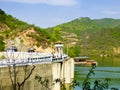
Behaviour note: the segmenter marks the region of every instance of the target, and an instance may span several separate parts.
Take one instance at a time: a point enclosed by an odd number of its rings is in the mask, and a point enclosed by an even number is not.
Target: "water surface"
[[[95,73],[95,75],[92,75],[90,81],[91,79],[91,83],[93,84],[95,80],[101,80],[99,81],[104,82],[105,78],[110,78],[111,80],[109,83],[111,89],[111,87],[115,87],[119,89],[120,90],[120,58],[111,57],[107,58],[103,58],[97,57],[92,59],[96,60],[98,63],[98,64],[94,71]],[[76,65],[75,68],[75,79],[77,79],[80,83],[81,86],[83,82],[86,77],[86,76],[88,73],[90,69],[90,66]],[[78,87],[77,87],[73,90],[81,90],[82,86]]]

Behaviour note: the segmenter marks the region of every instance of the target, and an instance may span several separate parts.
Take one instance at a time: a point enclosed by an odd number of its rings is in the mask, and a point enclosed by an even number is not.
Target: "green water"
[[[120,90],[120,58],[114,58],[116,57],[112,58],[114,57],[110,58],[112,57],[106,58],[102,58],[98,57],[96,58],[92,58],[98,62],[98,64],[94,71],[95,73],[95,75],[92,75],[91,78],[91,82],[93,85],[94,81],[95,80],[99,80],[104,81],[105,78],[110,78],[111,80],[109,83],[110,87],[109,85],[110,89],[111,87],[115,87],[119,89]],[[86,77],[86,76],[90,69],[90,67],[81,65],[76,65],[75,68],[75,79],[80,82],[80,85],[82,85],[82,83]],[[73,90],[81,90],[81,88],[82,86],[78,87],[77,87]]]

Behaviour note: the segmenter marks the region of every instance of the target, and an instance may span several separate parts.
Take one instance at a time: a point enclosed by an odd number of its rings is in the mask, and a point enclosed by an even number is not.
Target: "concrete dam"
[[[7,51],[7,55],[5,51],[4,55],[8,58],[1,60],[0,61],[0,90],[63,90],[63,88],[66,88],[66,90],[70,90],[70,85],[74,78],[74,59],[70,58],[65,54],[63,54],[63,50],[62,49],[63,45],[60,43],[58,43],[55,45],[57,53],[53,54],[52,52],[51,54],[45,53],[32,52],[32,51],[25,53],[27,52],[21,52],[23,53],[15,52],[15,48],[11,48]],[[18,53],[19,53],[19,58],[18,56]],[[15,58],[16,56],[17,58]]]

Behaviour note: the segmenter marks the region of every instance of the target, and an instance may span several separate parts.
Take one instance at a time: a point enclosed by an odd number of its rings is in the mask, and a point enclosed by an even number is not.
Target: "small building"
[[[59,41],[60,42],[55,43],[56,51],[58,54],[63,54],[63,43]]]
[[[31,52],[35,52],[35,48],[28,48],[28,50],[26,51]]]
[[[11,46],[11,47],[7,49],[7,52],[17,52],[18,50],[15,46]]]

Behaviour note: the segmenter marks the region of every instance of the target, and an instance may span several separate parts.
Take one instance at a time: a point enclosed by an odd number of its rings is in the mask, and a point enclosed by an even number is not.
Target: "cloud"
[[[103,11],[104,14],[112,15],[116,15],[120,14],[120,11]]]
[[[2,1],[11,2],[24,3],[37,4],[39,3],[42,4],[54,5],[59,6],[71,6],[76,4],[78,2],[75,0],[0,0]]]

